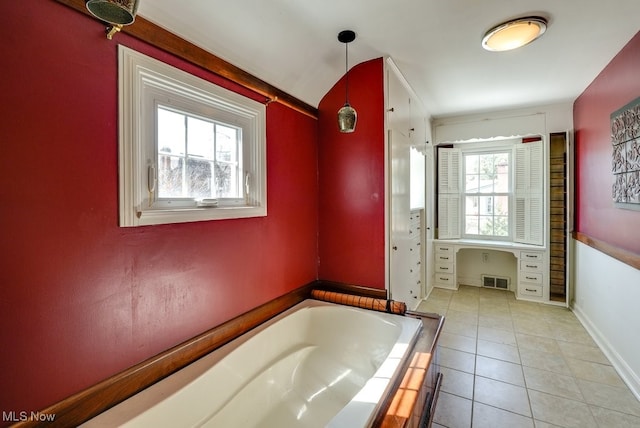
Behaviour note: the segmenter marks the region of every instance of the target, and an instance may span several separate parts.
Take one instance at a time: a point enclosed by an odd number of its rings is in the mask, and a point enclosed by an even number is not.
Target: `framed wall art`
[[[640,96],[633,101],[611,114],[612,168],[613,180],[612,193],[613,201],[617,207],[640,210]]]

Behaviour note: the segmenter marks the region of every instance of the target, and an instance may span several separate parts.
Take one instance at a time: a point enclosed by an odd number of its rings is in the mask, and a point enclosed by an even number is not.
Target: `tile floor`
[[[439,342],[439,361],[444,378],[434,418],[434,428],[482,428],[486,427],[497,428],[604,427],[609,428],[640,427],[640,403],[625,385],[604,355],[571,311],[564,308],[516,300],[512,292],[465,286],[461,286],[458,291],[434,289],[428,299],[420,304],[419,310],[445,314],[445,323]]]

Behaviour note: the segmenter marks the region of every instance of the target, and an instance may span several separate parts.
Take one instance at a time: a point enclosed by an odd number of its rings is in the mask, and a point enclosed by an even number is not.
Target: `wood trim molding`
[[[266,102],[278,102],[314,119],[318,119],[318,109],[298,99],[222,59],[214,55],[138,15],[134,24],[123,27],[121,31],[136,38],[214,73],[257,93],[266,97]],[[99,20],[89,13],[85,6],[85,0],[55,0],[94,19]]]
[[[640,255],[621,249],[605,242],[591,237],[581,232],[573,231],[572,235],[574,239],[624,263],[640,270]]]

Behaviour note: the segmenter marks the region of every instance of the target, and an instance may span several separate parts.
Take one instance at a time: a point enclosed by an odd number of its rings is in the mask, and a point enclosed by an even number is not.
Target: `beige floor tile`
[[[554,354],[561,355],[561,351],[557,341],[553,338],[546,337],[516,332],[516,336],[518,347],[522,349],[529,349],[541,351]]]
[[[614,411],[614,410],[591,406],[591,411],[593,415],[600,427],[631,428],[636,428],[640,427],[640,417]]]
[[[523,367],[527,389],[534,390],[579,401],[583,401],[583,397],[580,388],[573,377],[530,367]]]
[[[525,386],[522,365],[486,357],[479,355],[476,358],[476,375],[520,386]]]
[[[478,314],[482,317],[487,317],[502,318],[505,322],[505,323],[509,325],[509,329],[513,329],[513,324],[511,316],[510,311],[507,309],[502,310],[480,304],[478,310]]]
[[[451,290],[439,288],[434,288],[431,292],[429,296],[429,300],[431,298],[443,298],[450,299],[451,297],[455,292],[454,290]]]
[[[547,337],[554,337],[554,334],[552,330],[544,319],[540,318],[535,320],[527,319],[514,319],[514,330],[519,333]]]
[[[612,366],[586,361],[580,360],[573,358],[565,358],[572,372],[574,377],[581,379],[605,384],[615,386],[624,387],[625,384]]]
[[[475,377],[474,399],[475,401],[522,415],[528,417],[532,416],[526,389],[522,387],[478,376]]]
[[[479,326],[478,331],[478,339],[499,343],[508,345],[517,346],[515,334],[511,331],[501,329]]]
[[[439,344],[441,347],[445,347],[465,352],[472,353],[476,353],[476,338],[470,337],[449,333],[443,332],[440,335]]]
[[[558,340],[575,343],[578,343],[591,346],[597,346],[596,344],[589,334],[584,329],[564,328],[556,328],[553,332],[555,338]]]
[[[462,323],[477,325],[478,323],[478,314],[471,312],[460,311],[452,309],[447,309],[447,317],[445,321],[449,320]]]
[[[433,421],[446,427],[451,428],[469,428],[471,425],[471,419],[472,401],[468,399],[462,398],[442,391],[439,395],[434,417]]]
[[[521,361],[523,366],[531,367],[544,370],[569,376],[573,375],[563,356],[558,354],[554,354],[520,347],[519,349]]]
[[[471,312],[477,315],[479,306],[477,299],[452,299],[449,304],[449,309],[464,312]]]
[[[507,316],[501,315],[497,315],[494,313],[487,315],[480,312],[478,320],[478,325],[480,326],[492,328],[497,328],[505,330],[513,331],[513,323],[511,318],[508,314]]]
[[[558,344],[564,356],[577,359],[594,362],[607,365],[611,365],[609,361],[602,351],[598,347],[594,346],[586,345],[579,343],[568,342],[562,341],[558,341]]]
[[[634,415],[640,418],[640,401],[638,401],[628,388],[605,385],[584,380],[578,379],[577,383],[582,392],[585,402],[592,405],[617,411],[628,414]]]
[[[427,301],[423,301],[423,302],[419,304],[417,310],[421,312],[432,313],[436,313],[440,315],[444,315],[446,318],[448,304],[443,306],[440,305],[436,302]]]
[[[560,397],[536,391],[529,390],[529,397],[534,419],[562,427],[569,428],[597,428],[598,426],[587,404],[581,402]]]
[[[477,337],[478,326],[473,324],[468,324],[447,320],[444,324],[443,328],[443,332],[455,334],[468,337],[475,338]]]
[[[473,374],[475,371],[475,354],[460,351],[444,347],[439,346],[438,351],[438,364],[444,367],[462,371]]]
[[[535,428],[562,428],[557,425],[549,424],[549,423],[537,420],[534,419]]]
[[[524,416],[480,403],[474,403],[473,410],[473,428],[494,428],[498,427],[519,428],[534,428],[533,418]]]
[[[471,399],[473,398],[474,376],[472,374],[448,368],[442,367],[441,370],[443,377],[441,390],[444,392],[450,393],[461,397]]]
[[[478,339],[477,347],[477,354],[484,356],[514,363],[520,363],[520,359],[517,347]]]

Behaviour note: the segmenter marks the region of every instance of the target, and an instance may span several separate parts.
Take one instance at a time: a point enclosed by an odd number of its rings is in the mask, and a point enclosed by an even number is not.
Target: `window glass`
[[[158,198],[169,198],[211,199],[220,198],[241,198],[240,173],[242,167],[239,154],[242,150],[241,132],[236,128],[197,117],[160,106],[157,110],[158,179]]]
[[[495,153],[464,154],[465,210],[465,235],[477,235],[485,237],[509,237],[509,203],[510,179],[509,152],[499,152]]]

